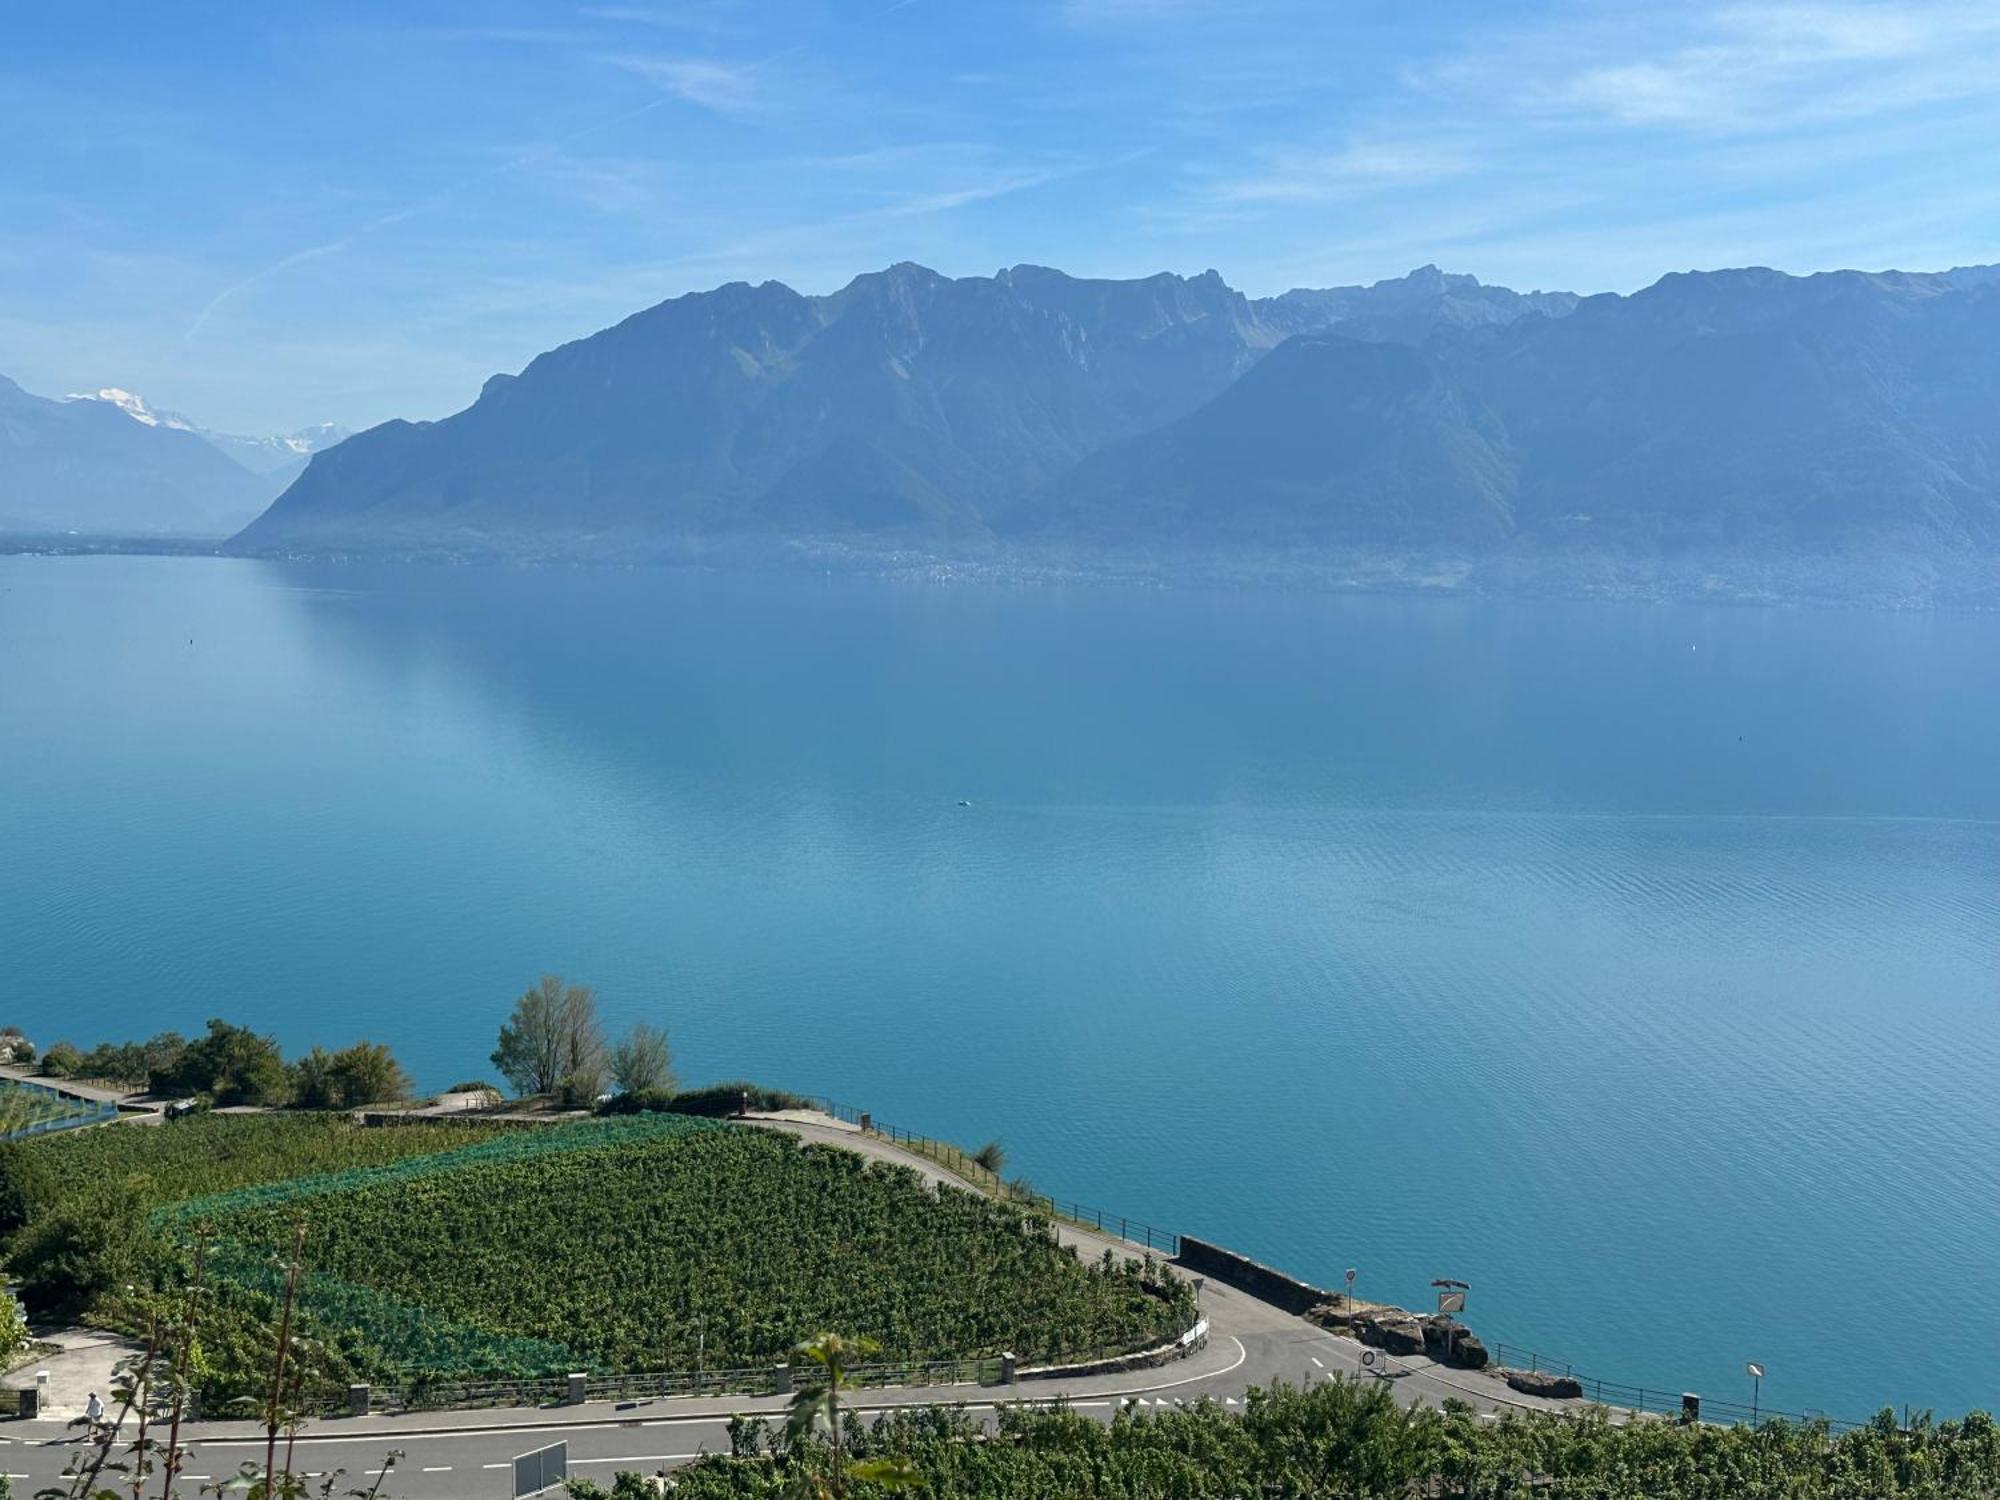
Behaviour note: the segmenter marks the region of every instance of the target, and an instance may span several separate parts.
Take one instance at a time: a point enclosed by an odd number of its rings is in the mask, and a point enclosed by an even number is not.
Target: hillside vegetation
[[[1236,1500],[1249,1496],[1400,1500],[1546,1495],[1578,1500],[1966,1500],[2000,1495],[2000,1428],[1985,1414],[1901,1430],[1887,1413],[1871,1425],[1835,1436],[1820,1427],[1687,1428],[1654,1420],[1616,1427],[1602,1416],[1525,1416],[1485,1423],[1467,1407],[1403,1411],[1379,1382],[1362,1385],[1335,1380],[1301,1390],[1283,1386],[1252,1396],[1241,1414],[1212,1404],[1161,1412],[1125,1410],[1109,1426],[1071,1411],[1001,1410],[998,1439],[985,1439],[961,1412],[909,1412],[850,1429],[850,1459],[906,1457],[931,1500],[1159,1500]],[[832,1455],[821,1441],[765,1452],[762,1432],[738,1429],[739,1458],[707,1458],[676,1477],[676,1500],[773,1500],[814,1491],[808,1477],[827,1474]],[[872,1500],[891,1491],[859,1479],[846,1488],[851,1500]],[[634,1476],[621,1476],[617,1495],[644,1495]],[[587,1500],[603,1491],[579,1485],[571,1493]]]
[[[665,1114],[546,1129],[454,1153],[180,1206],[177,1221],[205,1220],[252,1265],[266,1264],[302,1217],[309,1227],[302,1259],[314,1276],[302,1303],[309,1309],[363,1287],[386,1302],[483,1332],[563,1347],[558,1369],[468,1368],[437,1373],[532,1374],[582,1367],[610,1371],[770,1366],[821,1328],[867,1329],[891,1359],[953,1359],[1002,1353],[1057,1358],[1160,1341],[1185,1326],[1179,1293],[1135,1270],[1083,1264],[1052,1241],[1045,1221],[970,1191],[933,1190],[913,1171],[775,1133]],[[412,1351],[384,1345],[384,1363],[401,1368],[428,1362]]]
[[[198,1253],[203,1273],[199,1381],[212,1400],[238,1399],[258,1390],[285,1290],[284,1264],[297,1244],[301,1376],[320,1396],[355,1378],[384,1382],[774,1366],[823,1328],[866,1329],[890,1360],[969,1359],[1013,1351],[1028,1359],[1061,1359],[1144,1346],[1179,1334],[1192,1315],[1185,1286],[1147,1264],[1079,1261],[1036,1213],[968,1191],[930,1187],[916,1172],[784,1135],[680,1113],[641,1114],[538,1127],[406,1125],[368,1129],[328,1115],[201,1116],[153,1128],[119,1126],[17,1145],[0,1153],[0,1205],[12,1204],[8,1259],[30,1304],[135,1330],[186,1305]]]

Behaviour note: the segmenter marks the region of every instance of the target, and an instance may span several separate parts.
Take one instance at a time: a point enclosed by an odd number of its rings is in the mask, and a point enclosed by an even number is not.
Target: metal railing
[[[803,1096],[833,1118],[856,1126],[945,1166],[1007,1201],[1040,1211],[1054,1218],[1141,1246],[1172,1259],[1180,1253],[1180,1235],[1157,1228],[1143,1220],[1029,1190],[1021,1192],[981,1165],[963,1148],[874,1118],[870,1113],[827,1097]]]
[[[1569,1362],[1498,1341],[1490,1347],[1494,1364],[1512,1369],[1565,1376],[1577,1382],[1585,1399],[1608,1406],[1667,1416],[1681,1416],[1686,1388],[1648,1387],[1583,1375]],[[1835,1432],[1867,1425],[1861,1422],[1836,1418],[1817,1410],[1794,1411],[1768,1406],[1700,1396],[1700,1419],[1738,1426],[1781,1420],[1798,1426],[1822,1423]]]
[[[567,1375],[516,1380],[415,1380],[402,1383],[369,1387],[369,1409],[376,1413],[553,1406],[572,1400],[572,1385]],[[582,1399],[593,1402],[732,1395],[771,1396],[783,1391],[782,1364],[756,1367],[586,1375]],[[1004,1363],[997,1355],[944,1361],[885,1361],[857,1366],[847,1372],[847,1383],[859,1388],[1000,1384]],[[1064,1356],[1069,1362],[1082,1363],[1131,1351],[1111,1350]],[[323,1416],[346,1415],[349,1409],[343,1400],[331,1399],[323,1406]],[[792,1379],[805,1380],[811,1367],[791,1368]]]

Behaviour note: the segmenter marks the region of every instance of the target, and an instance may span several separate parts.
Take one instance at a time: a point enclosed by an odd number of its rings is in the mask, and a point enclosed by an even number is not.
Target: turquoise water
[[[1742,1399],[1744,1359],[1766,1362],[1765,1402],[1863,1416],[1885,1402],[1954,1409],[2000,1402],[2000,618],[1009,589],[782,578],[280,565],[221,560],[0,558],[0,955],[11,991],[0,1019],[85,1042],[226,1015],[276,1030],[290,1047],[379,1037],[433,1087],[480,1073],[509,999],[545,968],[597,985],[610,1018],[663,1020],[689,1079],[753,1074],[973,1144],[995,1134],[1042,1187],[1220,1241],[1322,1279],[1355,1265],[1362,1294],[1418,1302],[1436,1274],[1470,1281],[1469,1322],[1605,1376]]]

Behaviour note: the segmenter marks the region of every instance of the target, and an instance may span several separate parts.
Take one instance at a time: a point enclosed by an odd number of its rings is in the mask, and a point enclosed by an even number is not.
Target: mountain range
[[[128,538],[226,538],[250,522],[302,473],[311,454],[344,439],[345,430],[328,423],[279,437],[247,437],[208,430],[175,413],[151,409],[137,394],[114,387],[58,399],[38,397],[0,376],[0,536],[110,536]]]
[[[956,279],[907,263],[863,275],[828,296],[740,282],[671,299],[489,381],[471,407],[437,422],[391,421],[313,454],[299,478],[230,545],[241,552],[649,559],[703,557],[867,559],[989,569],[1307,577],[1343,582],[1771,595],[1851,592],[1904,599],[1995,595],[2000,573],[2000,268],[1792,276],[1761,268],[1673,274],[1632,295],[1513,291],[1428,267],[1391,281],[1249,299],[1213,273],[1095,281],[1032,265]]]

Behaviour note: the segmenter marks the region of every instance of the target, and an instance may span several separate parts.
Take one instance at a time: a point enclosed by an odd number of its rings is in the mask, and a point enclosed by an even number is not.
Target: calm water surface
[[[1743,1399],[1745,1358],[1767,1362],[1766,1402],[1862,1416],[1881,1404],[2000,1405],[2000,619],[1951,616],[1007,590],[774,578],[277,565],[207,559],[0,559],[0,953],[10,990],[1,1020],[87,1043],[225,1015],[276,1030],[289,1047],[382,1038],[433,1088],[479,1074],[509,999],[544,969],[596,984],[611,1021],[664,1020],[689,1079],[748,1075],[856,1102],[886,1119],[974,1143],[996,1134],[1043,1188],[1226,1242],[1316,1278],[1357,1266],[1362,1294],[1420,1302],[1434,1274],[1470,1281],[1472,1325],[1611,1377]]]

